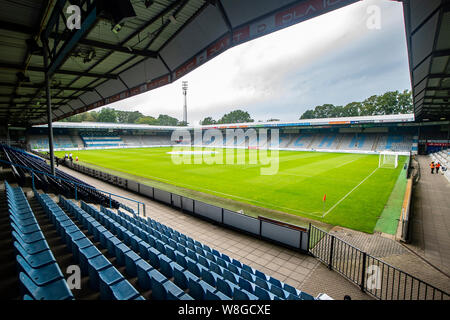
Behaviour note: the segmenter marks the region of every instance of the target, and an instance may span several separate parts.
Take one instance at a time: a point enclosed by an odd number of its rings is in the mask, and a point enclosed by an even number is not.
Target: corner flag
[[[326,200],[326,194],[324,194],[323,201],[324,203]]]

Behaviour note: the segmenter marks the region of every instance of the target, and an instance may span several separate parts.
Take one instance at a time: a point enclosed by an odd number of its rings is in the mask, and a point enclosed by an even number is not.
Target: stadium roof
[[[450,79],[450,1],[446,0],[411,0],[409,1],[404,1],[404,12],[408,46],[411,77],[414,99],[414,112],[418,120],[450,120]]]
[[[0,78],[0,120],[15,125],[41,124],[47,122],[45,93],[44,70],[53,74],[52,83],[53,120],[59,120],[71,115],[93,109],[164,85],[174,81],[231,47],[358,1],[356,0],[336,0],[332,1],[314,0],[161,0],[153,1],[131,0],[24,0],[20,1],[0,0],[0,30],[1,73]],[[82,5],[81,28],[72,31],[67,28],[66,21],[74,22],[67,13],[67,6],[78,3]],[[43,63],[42,45],[48,49],[50,62],[47,70]],[[132,5],[132,10],[126,10],[127,3]],[[112,32],[112,26],[117,26],[118,32]],[[37,40],[37,44],[30,39]]]
[[[234,46],[358,1],[352,0],[163,0],[152,1],[136,0],[25,0],[18,1],[0,0],[0,53],[0,121],[7,124],[24,126],[46,123],[45,70],[51,75],[52,116],[55,121],[142,93],[173,82],[219,54]],[[450,86],[448,74],[450,46],[448,0],[405,0],[405,15],[414,92],[416,114],[420,117],[433,119],[444,117],[450,118],[448,100]],[[79,3],[82,9],[80,29],[69,30],[65,24],[71,15],[66,13],[69,5]],[[49,54],[48,68],[44,67],[43,47],[47,49]],[[133,12],[129,12],[122,7],[127,3],[132,4]],[[113,33],[111,26],[117,27]]]
[[[91,129],[110,129],[133,130],[169,130],[186,129],[190,130],[202,128],[205,129],[249,128],[268,127],[299,127],[322,126],[357,124],[379,123],[389,123],[414,122],[414,114],[405,114],[403,115],[390,115],[368,116],[353,117],[331,118],[300,120],[292,122],[256,122],[246,123],[224,124],[220,124],[200,126],[177,127],[175,126],[156,126],[141,124],[127,124],[107,123],[85,122],[55,122],[52,127],[56,128]],[[39,125],[35,128],[44,128],[48,125]]]

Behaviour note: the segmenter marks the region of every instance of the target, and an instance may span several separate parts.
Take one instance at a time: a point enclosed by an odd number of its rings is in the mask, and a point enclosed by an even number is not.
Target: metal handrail
[[[321,238],[326,236],[331,237],[332,242],[336,241],[360,253],[362,260],[358,259],[358,263],[363,262],[363,267],[359,269],[363,274],[355,280],[351,280],[346,273],[333,265],[334,258],[333,251],[334,245],[329,246],[328,244],[323,247],[324,250],[318,250],[322,252],[312,252],[310,247],[308,245],[308,251],[314,256],[324,263],[327,264],[330,269],[333,269],[348,279],[360,286],[361,290],[379,299],[383,298],[370,290],[366,290],[364,283],[366,275],[366,271],[364,265],[365,262],[370,259],[378,262],[378,265],[383,265],[397,273],[405,276],[405,279],[410,279],[415,281],[420,284],[424,284],[425,288],[429,288],[441,294],[441,299],[450,297],[449,293],[430,284],[388,263],[365,252],[344,240],[341,239],[315,226],[310,225],[309,232],[309,237],[311,237],[312,231],[315,230],[322,235]]]
[[[75,188],[75,197],[77,201],[77,187],[80,186],[104,193],[109,195],[110,203],[110,209],[111,207],[111,197],[113,196],[127,200],[137,203],[138,216],[140,212],[140,204],[143,208],[143,212],[144,218],[146,215],[146,208],[145,203],[134,199],[129,198],[103,190],[97,188],[92,186],[77,182],[57,176],[38,170],[27,167],[8,161],[0,159],[0,163],[5,163],[15,167],[19,167],[29,171],[31,171],[32,181],[32,187],[34,191],[35,189],[34,178],[34,174],[38,173],[63,181],[74,184]]]

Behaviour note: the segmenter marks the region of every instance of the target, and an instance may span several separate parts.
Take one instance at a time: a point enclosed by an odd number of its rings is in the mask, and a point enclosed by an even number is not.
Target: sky
[[[139,111],[144,114],[156,117],[160,114],[167,114],[180,120],[182,119],[183,98],[180,81],[189,81],[188,97],[188,121],[190,125],[198,125],[201,120],[209,116],[217,120],[230,111],[241,109],[248,112],[255,121],[266,121],[274,118],[283,121],[295,121],[307,110],[326,103],[342,105],[355,101],[362,101],[370,96],[390,91],[411,89],[402,4],[396,1],[380,0],[365,0],[356,3],[251,41],[230,49],[171,84],[106,106],[125,111]],[[376,13],[379,12],[379,21]]]

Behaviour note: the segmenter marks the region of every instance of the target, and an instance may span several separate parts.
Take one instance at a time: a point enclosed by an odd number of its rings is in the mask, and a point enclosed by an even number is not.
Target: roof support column
[[[43,49],[44,53],[44,57],[45,77],[46,98],[47,102],[47,110],[48,130],[49,152],[50,157],[51,175],[55,175],[54,153],[53,142],[53,138],[52,117],[51,96],[50,85],[50,81],[48,71],[48,48],[44,44]]]

